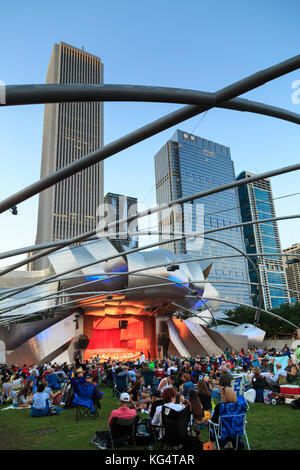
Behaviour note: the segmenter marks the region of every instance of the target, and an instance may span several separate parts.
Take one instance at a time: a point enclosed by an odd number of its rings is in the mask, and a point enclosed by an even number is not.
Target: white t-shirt
[[[158,386],[158,388],[162,394],[164,390],[168,388],[173,388],[173,385],[168,383],[168,382],[167,378],[163,378],[160,382]],[[160,388],[160,386],[162,383],[163,381],[164,385]]]
[[[278,370],[277,370],[274,376],[273,380],[276,382],[278,382],[279,378],[280,375],[285,376],[287,376],[287,372],[283,369],[282,368]]]
[[[168,376],[174,374],[176,375],[178,370],[175,366],[172,366],[167,369],[167,374]]]
[[[139,360],[139,364],[141,364],[145,362],[145,356],[146,355],[142,354]]]

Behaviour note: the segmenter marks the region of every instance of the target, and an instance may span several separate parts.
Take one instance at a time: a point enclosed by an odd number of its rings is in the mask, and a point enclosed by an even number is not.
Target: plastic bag
[[[248,390],[244,393],[244,396],[245,400],[249,402],[250,403],[254,403],[256,398],[256,393],[255,389],[252,388]]]

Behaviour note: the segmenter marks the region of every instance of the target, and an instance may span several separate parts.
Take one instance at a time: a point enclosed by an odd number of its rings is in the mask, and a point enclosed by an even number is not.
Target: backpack
[[[146,418],[147,419],[139,419],[137,426],[135,438],[137,446],[138,445],[147,445],[151,443],[152,441],[151,434],[152,436],[151,427],[151,422],[150,420]]]
[[[270,390],[264,390],[263,393],[263,400],[265,404],[269,404],[271,403],[271,399],[272,393]]]
[[[112,448],[112,444],[110,432],[108,431],[96,431],[95,435],[94,436],[91,441],[94,444],[98,447],[102,449],[105,449]]]
[[[192,436],[188,436],[186,440],[184,441],[183,445],[182,450],[201,451],[203,450],[203,443],[198,437]]]

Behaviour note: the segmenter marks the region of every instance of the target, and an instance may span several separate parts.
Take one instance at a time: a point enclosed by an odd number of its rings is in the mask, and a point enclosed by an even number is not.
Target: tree
[[[295,327],[283,321],[261,311],[260,318],[258,327],[265,331],[267,337],[273,337],[280,333],[282,335],[290,335],[295,333]],[[279,308],[270,310],[271,312],[300,327],[300,303],[296,301],[296,304],[282,304]],[[224,312],[233,321],[240,324],[245,323],[249,323],[253,324],[254,320],[255,312],[252,308],[240,306]]]

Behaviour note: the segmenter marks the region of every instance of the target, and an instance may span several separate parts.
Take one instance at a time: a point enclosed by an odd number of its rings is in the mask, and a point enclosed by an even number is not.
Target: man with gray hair
[[[287,376],[287,372],[283,369],[281,363],[276,363],[275,367],[276,371],[274,375],[266,378],[267,383],[272,387],[277,386],[277,389],[281,381],[281,377],[285,377]]]

